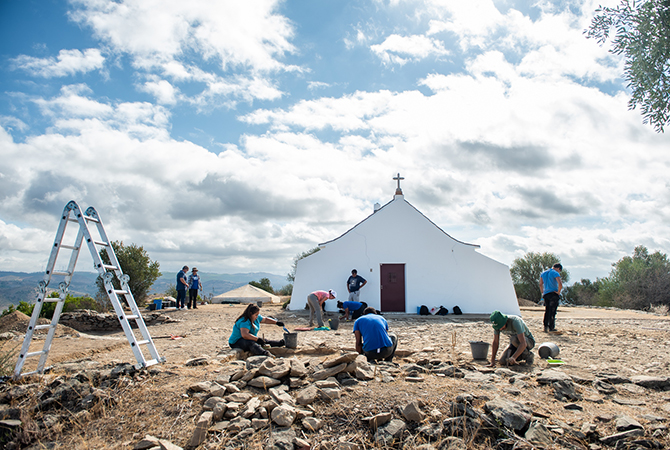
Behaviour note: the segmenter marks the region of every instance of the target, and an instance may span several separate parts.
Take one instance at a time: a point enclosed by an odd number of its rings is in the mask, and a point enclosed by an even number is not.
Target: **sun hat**
[[[332,296],[334,300],[337,296],[337,295],[336,291],[332,290],[329,290],[329,294],[332,295]]]
[[[505,325],[507,321],[508,317],[497,310],[490,314],[490,320],[494,329],[494,330],[498,331],[502,329]]]

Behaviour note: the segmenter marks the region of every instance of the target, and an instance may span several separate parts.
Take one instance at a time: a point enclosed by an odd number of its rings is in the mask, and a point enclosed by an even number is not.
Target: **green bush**
[[[77,310],[86,309],[99,311],[99,305],[92,297],[75,297],[67,294],[63,308],[63,312],[69,312]],[[15,311],[19,311],[29,316],[32,316],[35,304],[30,304],[24,301],[20,301],[18,306],[11,305],[2,312],[1,316],[3,317]],[[44,318],[51,319],[55,310],[56,304],[55,302],[44,302],[40,311],[40,318]],[[56,291],[54,291],[46,298],[58,298],[60,294]]]

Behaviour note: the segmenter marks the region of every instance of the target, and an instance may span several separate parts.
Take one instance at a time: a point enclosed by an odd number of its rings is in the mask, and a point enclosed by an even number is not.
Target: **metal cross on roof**
[[[401,177],[399,172],[396,177],[392,178],[395,180],[397,180],[397,184],[396,195],[402,195],[402,191],[400,187],[400,181],[405,179],[403,178],[405,177]]]

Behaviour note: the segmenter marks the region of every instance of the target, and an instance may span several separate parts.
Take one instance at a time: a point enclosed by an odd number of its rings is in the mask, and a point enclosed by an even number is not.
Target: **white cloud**
[[[149,93],[154,96],[159,104],[170,105],[174,105],[177,101],[177,97],[180,91],[174,87],[170,82],[154,78],[152,81],[145,82],[141,89]]]
[[[27,71],[30,75],[48,78],[69,76],[79,73],[84,73],[103,68],[105,60],[99,49],[86,49],[83,53],[79,50],[75,49],[73,50],[61,50],[57,58],[38,58],[25,55],[21,55],[11,60],[13,69]]]
[[[417,61],[433,55],[438,56],[448,55],[449,53],[440,41],[423,36],[401,36],[394,34],[385,39],[383,43],[371,46],[371,50],[381,58],[383,62],[402,65],[410,61]]]
[[[213,3],[206,0],[183,1],[175,0],[148,1],[126,0],[118,2],[94,0],[73,0],[75,10],[69,14],[72,19],[93,29],[94,33],[114,51],[130,55],[137,71],[149,73],[158,71],[176,83],[187,81],[206,81],[207,87],[194,101],[198,103],[205,101],[216,103],[220,92],[245,92],[247,99],[278,99],[281,94],[272,81],[267,79],[268,74],[278,71],[297,71],[302,69],[281,62],[285,55],[296,50],[290,40],[293,36],[293,28],[287,19],[276,12],[280,2],[276,0],[253,2],[224,1]],[[215,62],[225,75],[188,65],[184,61],[200,57],[206,63]],[[155,94],[160,86],[146,85],[142,89],[151,89]],[[160,97],[169,103],[175,98]],[[168,94],[162,87],[159,94]],[[231,89],[223,87],[230,84]]]

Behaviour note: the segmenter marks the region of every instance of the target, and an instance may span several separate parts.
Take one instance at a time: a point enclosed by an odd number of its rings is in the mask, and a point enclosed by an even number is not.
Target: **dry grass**
[[[650,305],[649,309],[648,310],[649,312],[663,316],[668,316],[670,312],[669,306],[664,304],[661,304],[657,305]]]

